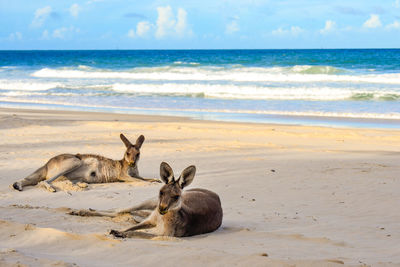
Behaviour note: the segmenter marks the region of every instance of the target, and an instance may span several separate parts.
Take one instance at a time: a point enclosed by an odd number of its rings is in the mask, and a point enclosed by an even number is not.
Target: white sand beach
[[[130,115],[59,111],[40,111],[17,109],[0,109],[0,266],[154,266],[160,264],[166,266],[400,266],[400,130],[335,128],[199,121],[175,117]],[[65,213],[70,209],[100,209],[125,208],[157,195],[161,184],[139,182],[133,183],[92,184],[85,190],[78,190],[58,181],[59,192],[51,193],[39,187],[28,187],[21,192],[10,189],[9,185],[26,176],[47,162],[49,158],[61,153],[94,153],[120,160],[126,148],[118,137],[121,132],[134,141],[141,133],[147,138],[142,147],[139,168],[142,177],[159,178],[159,166],[162,161],[168,162],[177,174],[189,165],[196,164],[197,174],[189,188],[206,188],[218,193],[221,199],[224,212],[223,225],[216,232],[187,238],[116,239],[107,234],[112,229],[124,229],[133,224],[129,217],[109,218],[69,216]]]

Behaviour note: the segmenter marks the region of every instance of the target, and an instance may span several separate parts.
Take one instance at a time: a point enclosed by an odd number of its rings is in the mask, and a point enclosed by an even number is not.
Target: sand
[[[354,266],[400,266],[400,130],[333,128],[198,121],[185,118],[76,112],[0,109],[0,266],[152,266],[159,264],[166,266]],[[223,224],[216,232],[188,238],[115,239],[107,234],[112,229],[125,229],[133,224],[130,218],[77,217],[65,214],[71,208],[111,209],[128,207],[157,195],[161,184],[135,183],[92,184],[84,189],[78,189],[65,182],[58,182],[58,192],[50,193],[39,187],[28,187],[22,192],[13,191],[8,185],[34,171],[51,157],[61,153],[95,153],[115,159],[121,159],[125,148],[119,138],[120,132],[134,140],[140,133],[145,135],[139,170],[142,176],[159,178],[159,165],[162,160],[168,162],[177,174],[191,164],[197,165],[197,174],[190,188],[206,188],[220,194],[224,212]]]

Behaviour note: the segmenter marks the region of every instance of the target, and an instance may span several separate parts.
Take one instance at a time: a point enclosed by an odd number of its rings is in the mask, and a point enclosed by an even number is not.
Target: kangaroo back
[[[182,196],[183,200],[182,207],[182,211],[185,215],[185,230],[182,236],[190,236],[199,234],[208,233],[214,231],[219,228],[222,222],[223,213],[219,196],[215,193],[211,191],[203,189],[192,189],[184,192]]]

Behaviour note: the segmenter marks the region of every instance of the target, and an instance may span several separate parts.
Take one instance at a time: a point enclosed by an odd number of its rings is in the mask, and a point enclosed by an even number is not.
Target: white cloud
[[[335,30],[336,28],[336,22],[335,22],[331,20],[327,20],[325,23],[325,27],[322,29],[320,31],[321,34],[326,34]]]
[[[17,40],[22,40],[22,34],[19,32],[14,32],[16,33],[11,33],[8,38],[8,39],[12,41]]]
[[[130,38],[134,38],[136,36],[135,31],[136,30],[130,29],[127,34],[128,37]]]
[[[386,29],[391,30],[393,30],[400,29],[400,22],[396,20],[392,23],[387,25],[386,28]]]
[[[272,31],[272,34],[275,35],[284,35],[286,31],[281,27],[279,27],[279,28]]]
[[[272,31],[273,36],[274,35],[278,35],[282,36],[287,35],[297,36],[305,31],[300,27],[298,26],[292,26],[288,29],[285,29],[281,27],[277,29]]]
[[[151,24],[147,21],[141,21],[137,24],[136,29],[136,34],[141,37],[145,36],[147,34],[151,27]]]
[[[304,32],[305,31],[301,28],[297,26],[292,26],[290,29],[290,31],[292,35],[296,36]]]
[[[185,34],[190,32],[189,28],[188,30],[187,19],[187,13],[184,9],[180,8],[178,10],[177,18],[177,22],[175,26],[176,33],[177,33],[179,37],[183,37]]]
[[[225,33],[228,34],[232,34],[240,30],[239,26],[236,20],[232,20],[231,22],[226,25]]]
[[[49,6],[45,6],[47,7],[39,8],[35,11],[35,15],[33,20],[31,24],[34,27],[41,27],[45,21],[51,13],[52,12],[52,8]]]
[[[48,30],[47,29],[43,31],[42,34],[41,39],[47,40],[51,38],[50,37]]]
[[[151,28],[153,26],[147,21],[140,21],[136,26],[136,32],[134,29],[130,29],[127,34],[128,37],[130,38],[141,37],[145,37]]]
[[[173,9],[169,6],[164,7],[157,7],[158,16],[156,21],[154,24],[148,21],[142,21],[138,22],[135,29],[130,29],[126,36],[130,38],[144,37],[148,36],[150,32],[158,39],[161,39],[169,37],[182,38],[187,36],[191,36],[193,33],[189,26],[187,19],[187,12],[182,8],[178,8],[176,16],[173,12]]]
[[[51,37],[61,39],[65,39],[69,36],[75,33],[79,33],[80,31],[80,29],[72,26],[70,27],[62,27],[54,30]]]
[[[56,29],[53,32],[52,36],[55,38],[63,39],[65,38],[65,34],[68,32],[68,28],[64,27]]]
[[[395,0],[394,5],[396,8],[400,8],[400,0]]]
[[[166,6],[168,7],[158,7],[157,10],[158,14],[158,18],[156,23],[157,27],[156,33],[155,34],[157,38],[161,38],[165,37],[168,33],[170,31],[171,31],[176,23],[175,19],[174,21],[172,10],[170,6]]]
[[[157,7],[158,17],[156,23],[156,27],[155,38],[161,39],[169,36],[182,37],[186,35],[191,35],[192,33],[188,26],[187,21],[187,12],[183,9],[179,7],[178,12],[176,19],[170,6],[165,7]]]
[[[379,15],[373,14],[371,14],[369,19],[368,20],[364,22],[363,27],[366,28],[377,28],[382,26],[382,24],[380,20]]]
[[[75,4],[71,5],[70,9],[69,9],[71,16],[76,17],[78,17],[79,13],[81,10],[80,6],[78,4],[74,3]]]

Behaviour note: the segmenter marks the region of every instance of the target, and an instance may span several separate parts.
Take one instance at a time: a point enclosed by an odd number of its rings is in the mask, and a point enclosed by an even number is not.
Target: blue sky
[[[269,48],[400,48],[400,0],[355,0],[351,1],[295,0],[274,1],[270,0],[186,0],[156,1],[103,0],[67,1],[47,0],[0,0],[0,49],[213,49],[246,48],[250,49]]]

